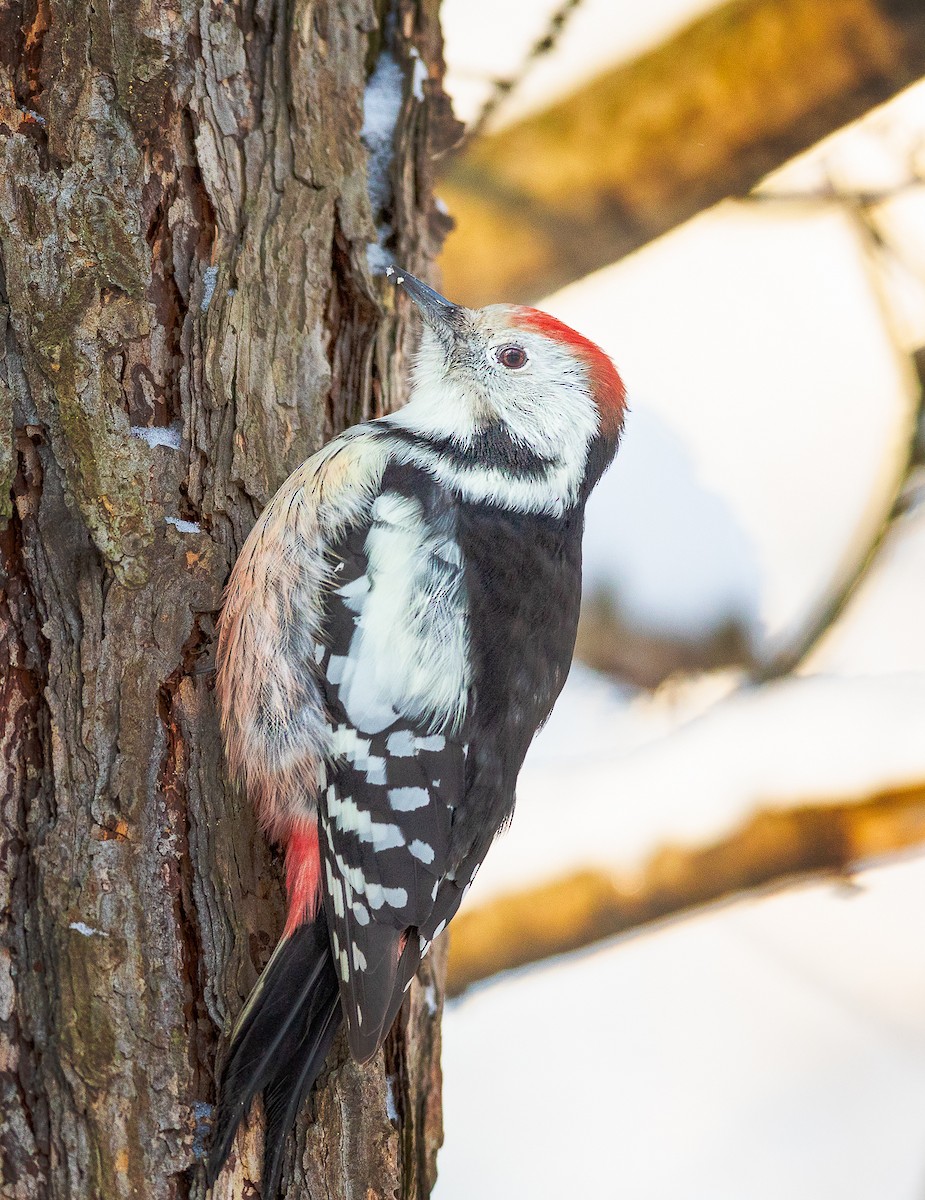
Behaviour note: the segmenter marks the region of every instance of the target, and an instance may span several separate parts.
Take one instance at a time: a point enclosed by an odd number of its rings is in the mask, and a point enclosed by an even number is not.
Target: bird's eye
[[[525,366],[527,362],[527,355],[524,349],[517,345],[509,345],[500,348],[496,351],[495,356],[499,364],[510,370],[516,370]]]

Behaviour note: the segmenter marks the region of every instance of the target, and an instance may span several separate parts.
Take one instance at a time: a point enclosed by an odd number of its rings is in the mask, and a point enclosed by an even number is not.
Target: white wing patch
[[[352,726],[362,734],[378,734],[402,718],[431,723],[452,731],[463,719],[469,686],[468,631],[462,588],[462,566],[456,542],[426,521],[421,504],[414,498],[386,492],[375,499],[371,510],[372,523],[364,545],[368,572],[335,590],[348,609],[356,614],[355,632],[346,655],[332,655],[327,666],[327,680],[338,689],[338,697]],[[390,754],[415,754],[414,739],[405,731],[389,737]]]
[[[434,914],[435,897],[449,849],[453,809],[464,790],[465,754],[460,734],[469,698],[468,608],[463,565],[456,539],[456,503],[441,504],[405,473],[371,501],[367,520],[352,527],[330,547],[327,599],[316,639],[325,649],[315,660],[330,723],[328,777],[319,808],[320,845],[327,869],[324,873],[325,912],[338,941],[332,941],[352,1051],[363,1062],[378,1046],[401,1001],[403,985],[418,967],[418,928],[438,922],[446,906]]]
[[[400,787],[389,789],[388,794],[388,800],[392,810],[407,812],[426,806],[431,798],[426,789],[419,787]]]

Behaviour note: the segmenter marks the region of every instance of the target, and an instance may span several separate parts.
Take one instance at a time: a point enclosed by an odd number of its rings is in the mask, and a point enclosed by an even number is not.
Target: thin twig
[[[800,638],[757,669],[752,676],[755,682],[763,683],[790,674],[798,669],[845,611],[876,563],[898,517],[906,511],[904,500],[915,471],[921,464],[921,432],[925,422],[925,347],[912,355],[919,380],[918,402],[911,420],[904,460],[896,478],[891,500],[882,520],[853,565]],[[845,193],[840,193],[844,208],[853,218],[870,254],[871,261],[888,256],[909,270],[915,270],[898,248],[887,239],[878,225],[874,210],[877,204],[863,204],[856,200],[846,201]]]
[[[462,149],[467,144],[481,135],[497,109],[522,83],[537,61],[555,50],[569,19],[580,4],[582,0],[565,0],[551,16],[543,34],[530,48],[517,73],[507,78],[495,79],[492,84],[492,91],[475,120],[469,127],[458,149]]]
[[[832,205],[869,210],[925,185],[925,177],[916,169],[903,181],[889,187],[878,189],[851,189],[837,186],[830,179],[822,187],[814,189],[786,190],[774,188],[763,184],[738,199],[742,202],[817,205]]]

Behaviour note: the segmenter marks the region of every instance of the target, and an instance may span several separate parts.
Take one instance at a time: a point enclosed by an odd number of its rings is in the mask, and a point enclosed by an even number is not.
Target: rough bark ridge
[[[11,1199],[186,1197],[205,1134],[220,1040],[273,946],[281,921],[280,873],[244,802],[225,786],[212,697],[212,633],[223,581],[254,517],[289,471],[342,425],[397,404],[409,347],[407,322],[367,264],[367,244],[380,242],[413,269],[425,270],[443,230],[430,200],[432,155],[454,132],[442,92],[437,0],[40,0],[9,0],[0,13],[0,504],[0,657],[12,667],[0,680],[0,1164],[0,1194]],[[426,1196],[440,1134],[437,991],[419,987],[379,1063],[360,1071],[339,1048],[310,1129],[301,1124],[288,1177],[291,1194],[321,1197]],[[225,1196],[257,1195],[259,1122],[215,1191]],[[372,78],[385,140],[361,139],[366,88]]]

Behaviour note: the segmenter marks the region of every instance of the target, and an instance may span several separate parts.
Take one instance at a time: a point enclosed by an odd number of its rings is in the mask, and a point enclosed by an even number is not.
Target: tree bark
[[[368,266],[388,252],[425,274],[444,230],[431,201],[432,157],[455,133],[444,96],[437,0],[27,0],[9,0],[0,13],[0,255],[0,527],[0,660],[11,664],[0,680],[0,921],[0,1195],[11,1200],[190,1196],[206,1134],[221,1041],[273,946],[283,918],[280,868],[243,799],[225,783],[212,691],[214,626],[226,574],[257,513],[295,465],[344,426],[399,403],[410,348],[407,315]],[[385,1051],[368,1069],[353,1066],[340,1042],[299,1126],[286,1176],[290,1194],[320,1197],[426,1197],[441,1136],[439,1057],[440,961],[414,989]],[[225,1197],[259,1195],[259,1120],[253,1122],[215,1191]],[[365,95],[379,98],[385,137],[361,139]]]
[[[449,164],[439,188],[459,224],[441,260],[447,292],[460,303],[533,302],[572,281],[612,263],[726,197],[745,194],[768,173],[925,75],[925,7],[920,0],[733,0],[711,11],[651,52],[596,79],[551,108],[473,142]]]

